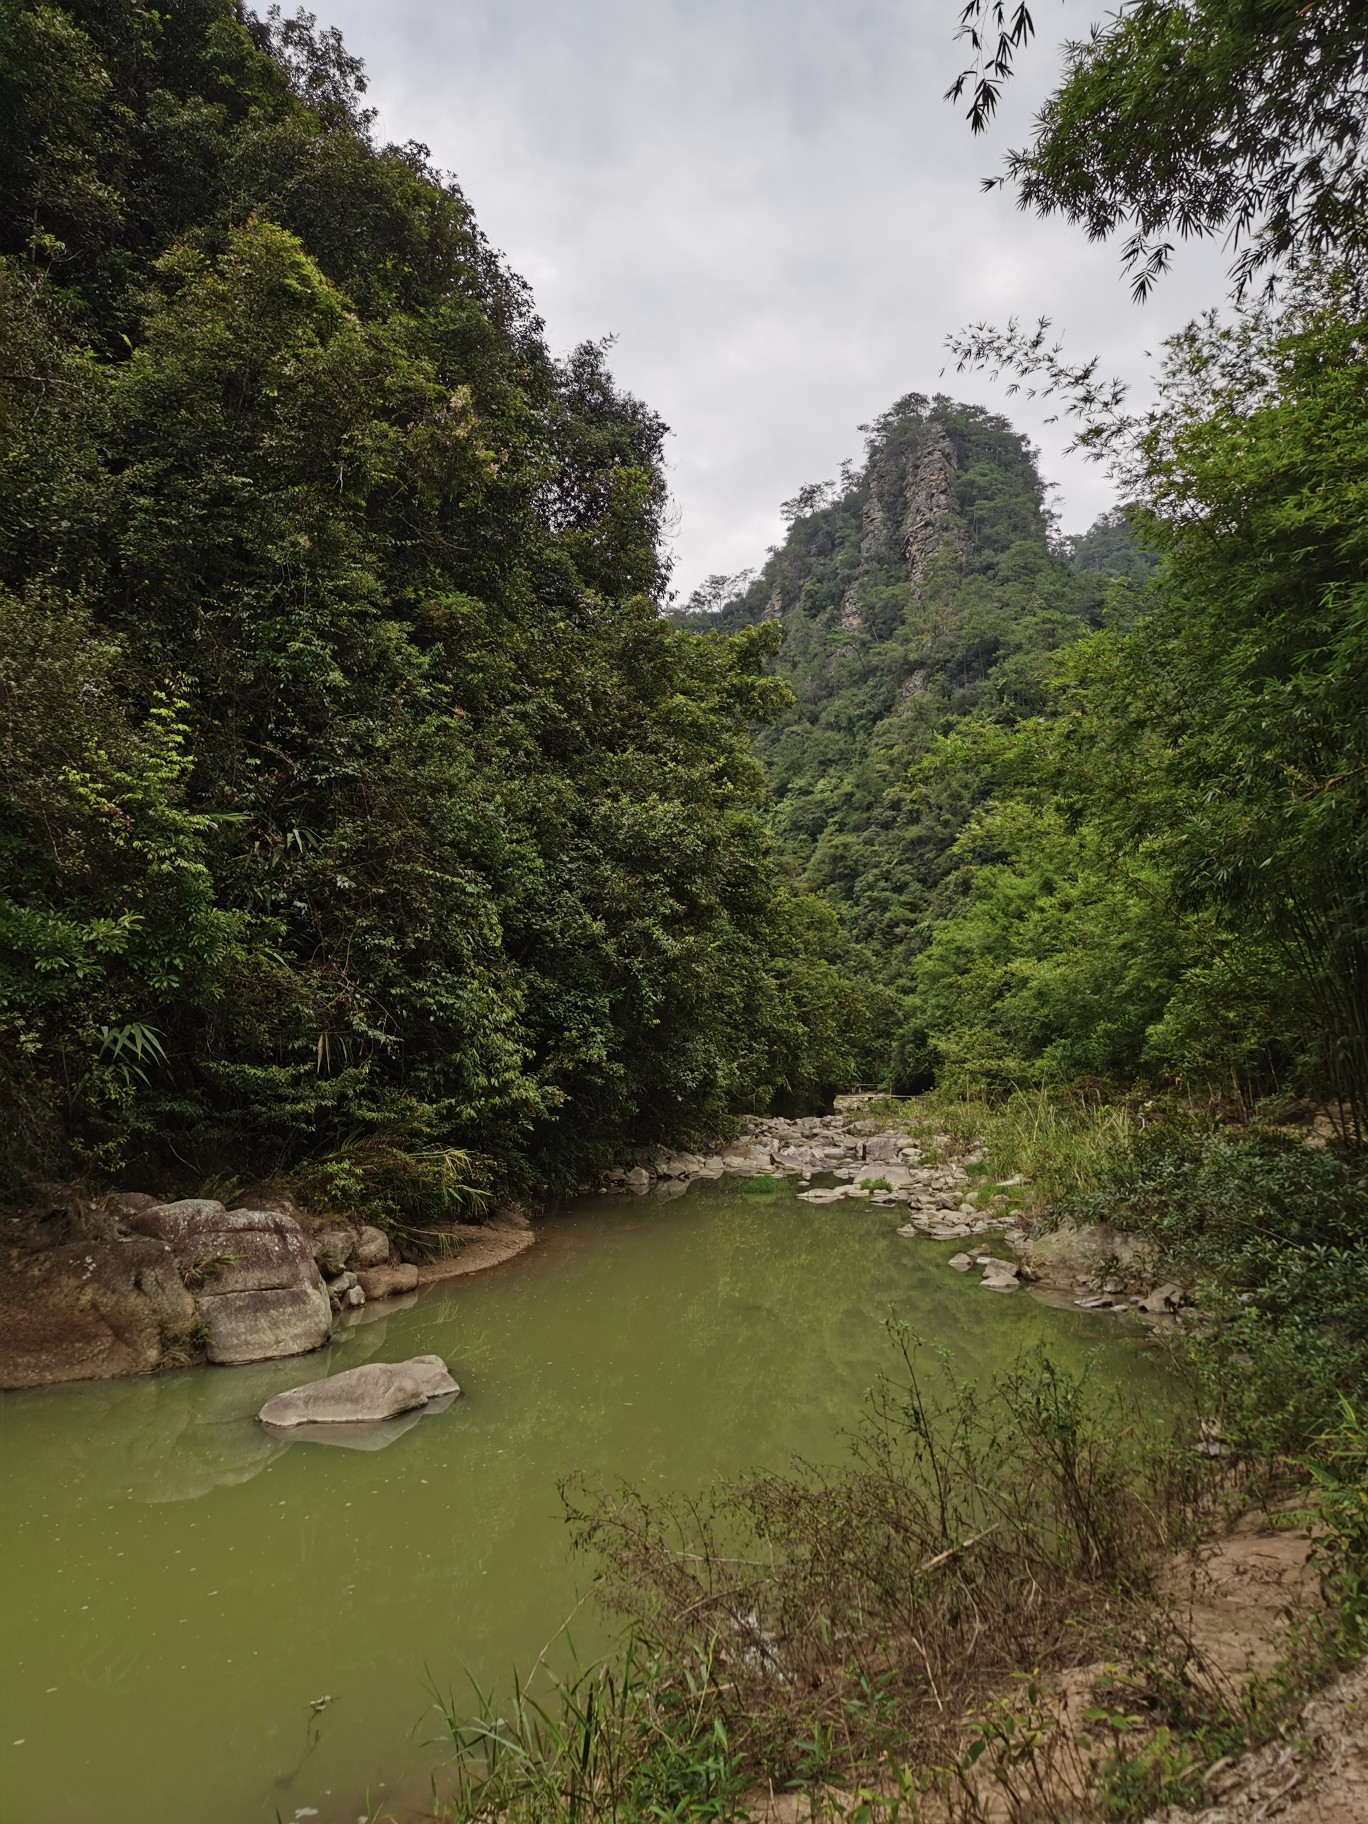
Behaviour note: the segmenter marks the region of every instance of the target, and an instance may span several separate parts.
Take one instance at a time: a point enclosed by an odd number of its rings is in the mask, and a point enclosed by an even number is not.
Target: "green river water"
[[[953,1247],[897,1238],[895,1211],[858,1204],[820,1207],[722,1184],[696,1186],[678,1201],[587,1198],[545,1221],[539,1246],[502,1268],[367,1311],[316,1357],[0,1395],[5,1481],[0,1547],[4,1624],[0,1809],[2,1824],[254,1824],[307,1818],[350,1824],[379,1801],[419,1795],[439,1756],[427,1680],[460,1692],[466,1667],[487,1683],[535,1660],[585,1587],[589,1568],[568,1555],[556,1481],[570,1470],[679,1491],[752,1467],[839,1456],[866,1389],[892,1360],[882,1322],[892,1311],[966,1373],[988,1375],[1041,1339],[1069,1363],[1097,1349],[1100,1375],[1135,1381],[1159,1376],[1153,1356],[1116,1319],[988,1293],[943,1265]],[[270,1439],[252,1417],[270,1394],[328,1371],[434,1351],[448,1360],[465,1393],[446,1413],[394,1422],[395,1440],[377,1452]],[[580,1651],[600,1646],[602,1624],[586,1604],[572,1625]]]

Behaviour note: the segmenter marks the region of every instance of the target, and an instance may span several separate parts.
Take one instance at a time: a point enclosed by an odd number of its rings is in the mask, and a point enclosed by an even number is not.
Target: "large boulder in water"
[[[324,1423],[363,1424],[392,1418],[436,1400],[457,1396],[460,1390],[440,1357],[431,1354],[400,1363],[369,1363],[279,1394],[265,1403],[257,1415],[262,1424],[284,1428]]]
[[[186,1336],[196,1320],[195,1305],[183,1284],[173,1252],[161,1241],[142,1236],[111,1241],[84,1239],[0,1254],[0,1388],[22,1388],[63,1381],[148,1373],[162,1362],[168,1341]]]
[[[207,1358],[213,1363],[238,1364],[304,1353],[320,1347],[331,1336],[332,1308],[309,1242],[292,1216],[278,1211],[229,1210],[213,1199],[193,1199],[158,1205],[134,1214],[132,1227],[170,1246],[205,1333]]]

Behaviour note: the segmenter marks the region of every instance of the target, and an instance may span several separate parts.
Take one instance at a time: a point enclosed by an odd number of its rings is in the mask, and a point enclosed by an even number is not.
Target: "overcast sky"
[[[428,143],[438,166],[456,173],[488,237],[532,285],[553,349],[612,333],[614,372],[670,423],[669,471],[677,512],[674,585],[685,594],[707,575],[758,564],[781,533],[779,503],[862,452],[858,427],[908,391],[944,391],[1001,409],[1039,442],[1065,530],[1080,531],[1113,500],[1105,476],[1083,458],[1063,456],[1067,432],[1045,422],[1050,408],[946,367],[945,335],[974,320],[1050,317],[1072,354],[1100,354],[1109,370],[1143,384],[1161,337],[1222,293],[1220,248],[1192,252],[1146,307],[1131,306],[1114,249],[1090,246],[1076,229],[1022,215],[1006,193],[979,190],[1009,144],[1018,144],[1058,68],[1058,42],[1102,10],[1081,0],[1042,1],[1035,15],[1041,32],[991,134],[976,140],[943,93],[964,60],[952,37],[960,0],[384,0],[314,0],[322,24],[336,24],[367,66],[382,137]]]

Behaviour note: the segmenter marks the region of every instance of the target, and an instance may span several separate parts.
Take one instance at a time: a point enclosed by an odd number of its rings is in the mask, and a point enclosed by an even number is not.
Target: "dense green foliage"
[[[1368,1114],[1368,863],[1365,859],[1365,521],[1366,307],[1353,285],[1334,277],[1299,288],[1282,310],[1196,324],[1170,344],[1159,407],[1133,430],[1127,461],[1145,540],[1163,559],[1139,607],[1070,650],[1058,668],[1050,716],[1007,741],[964,728],[944,756],[956,768],[975,755],[995,791],[959,846],[975,875],[966,901],[934,935],[926,982],[940,998],[963,988],[954,1022],[973,1075],[1152,1075],[1247,1096],[1292,1088],[1330,1099],[1348,1133],[1362,1135]],[[984,959],[970,978],[968,952]]]
[[[1128,430],[1124,474],[1133,505],[1074,541],[1052,541],[1030,453],[1002,422],[945,401],[906,400],[875,427],[865,468],[835,490],[806,490],[785,546],[719,617],[725,625],[777,617],[784,636],[778,667],[795,691],[795,706],[758,740],[777,799],[776,826],[811,886],[833,900],[901,1006],[884,1080],[907,1085],[931,1076],[978,1094],[1087,1080],[1117,1091],[1139,1082],[1250,1100],[1293,1091],[1330,1099],[1349,1134],[1368,1121],[1368,763],[1364,693],[1368,377],[1363,299],[1345,277],[1315,277],[1281,306],[1195,324],[1169,345],[1158,407]]]
[[[936,1065],[926,1029],[948,1030],[925,955],[965,891],[962,841],[991,780],[977,753],[951,765],[943,747],[947,731],[971,727],[984,736],[1034,724],[1050,707],[1055,655],[1099,624],[1109,583],[1118,577],[1143,577],[1152,566],[1118,513],[1067,545],[1054,537],[1033,452],[1002,418],[968,407],[912,395],[870,427],[867,458],[859,474],[845,473],[842,487],[810,488],[793,504],[790,537],[753,582],[713,613],[722,626],[776,621],[783,634],[777,669],[795,693],[793,709],[756,737],[776,799],[775,830],[810,886],[838,906],[869,967],[896,998],[883,1027],[890,1048],[878,1062],[895,1083],[916,1083]],[[981,937],[975,933],[968,962],[982,954]],[[926,1005],[908,1004],[920,984]]]
[[[1346,1159],[1280,1131],[1201,1132],[1162,1123],[1133,1137],[1087,1194],[1063,1201],[1061,1211],[1080,1221],[1108,1221],[1144,1237],[1157,1247],[1165,1267],[1193,1285],[1205,1311],[1224,1320],[1200,1329],[1192,1346],[1198,1367],[1209,1384],[1206,1408],[1219,1416],[1224,1442],[1243,1457],[1269,1459],[1307,1449],[1336,1420],[1342,1398],[1368,1399],[1368,1168],[1362,1154]]]
[[[334,35],[201,0],[159,14],[137,5],[40,7],[0,6],[0,428],[0,755],[3,759],[0,1050],[12,1171],[77,1155],[110,1170],[143,1155],[242,1174],[334,1151],[438,1175],[455,1151],[497,1158],[516,1181],[566,1180],[626,1141],[698,1135],[738,1106],[843,1074],[857,1030],[833,917],[787,892],[759,816],[764,787],[746,732],[782,706],[782,688],[763,675],[769,630],[696,638],[659,619],[662,424],[616,388],[597,345],[553,361],[524,290],[486,246],[458,189],[429,169],[423,148],[372,145],[359,68]]]

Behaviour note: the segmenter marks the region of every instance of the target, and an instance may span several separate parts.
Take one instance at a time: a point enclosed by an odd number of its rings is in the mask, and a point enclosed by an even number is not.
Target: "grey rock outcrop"
[[[276,1395],[262,1406],[257,1417],[266,1426],[280,1428],[324,1424],[368,1424],[390,1419],[426,1405],[429,1401],[454,1397],[461,1391],[439,1356],[427,1355],[399,1363],[369,1363]]]
[[[322,1345],[331,1334],[332,1308],[308,1240],[293,1217],[279,1212],[227,1209],[215,1200],[195,1199],[157,1205],[133,1216],[135,1230],[169,1246],[205,1333],[207,1359],[225,1365],[305,1353]]]
[[[1117,1266],[1126,1275],[1145,1273],[1148,1254],[1148,1248],[1129,1232],[1099,1224],[1087,1229],[1065,1225],[1031,1239],[1029,1254],[1030,1262],[1048,1282],[1067,1286],[1090,1282],[1099,1286]]]
[[[73,1380],[96,1379],[149,1372],[162,1362],[169,1342],[189,1331],[195,1322],[195,1303],[183,1284],[171,1248],[154,1238],[139,1237],[110,1240],[80,1240],[17,1254],[7,1260],[0,1281],[0,1387],[19,1388]]]

